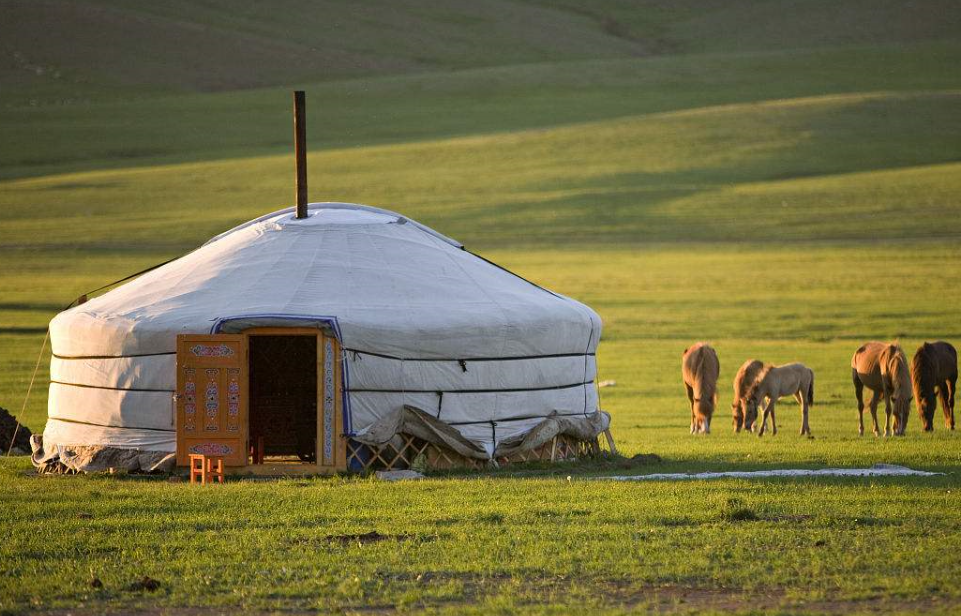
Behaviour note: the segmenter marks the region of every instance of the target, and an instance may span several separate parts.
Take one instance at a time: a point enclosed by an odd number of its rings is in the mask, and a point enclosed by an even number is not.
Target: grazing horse
[[[716,388],[719,375],[719,361],[715,350],[708,345],[699,342],[685,350],[682,359],[682,376],[691,406],[691,433],[710,434],[710,423],[715,408],[717,395]]]
[[[924,431],[933,431],[933,419],[937,401],[935,395],[935,389],[940,397],[946,428],[955,429],[954,398],[958,374],[956,349],[950,344],[942,341],[932,343],[925,342],[918,348],[912,362],[911,371],[914,396],[917,400],[918,410]]]
[[[865,386],[873,392],[869,405],[873,422],[873,432],[876,437],[880,434],[877,418],[877,407],[880,397],[884,396],[886,419],[884,436],[893,435],[902,436],[905,431],[912,397],[911,380],[904,352],[897,343],[888,344],[874,341],[865,344],[856,351],[851,360],[852,376],[858,405],[859,419],[859,434],[863,436],[864,430],[863,418],[864,404],[862,393]],[[891,428],[892,410],[894,417],[894,424]]]
[[[775,407],[777,400],[784,396],[793,395],[800,405],[802,410],[801,435],[811,435],[809,424],[809,410],[814,401],[814,374],[811,369],[800,363],[793,363],[781,366],[766,367],[759,377],[759,381],[755,390],[748,400],[745,416],[756,418],[758,407],[767,397],[768,401],[763,411],[763,416],[758,436],[763,436],[766,429],[768,416],[770,415],[773,435],[777,433],[775,414]]]
[[[738,371],[733,381],[734,397],[732,403],[732,409],[733,423],[735,432],[739,432],[742,428],[749,431],[753,430],[756,417],[756,411],[754,417],[747,417],[745,413],[748,399],[756,388],[761,374],[765,367],[764,363],[758,360],[751,359],[744,362]]]

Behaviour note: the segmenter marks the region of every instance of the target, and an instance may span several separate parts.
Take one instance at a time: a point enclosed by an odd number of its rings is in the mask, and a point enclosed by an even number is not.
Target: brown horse
[[[935,395],[935,389],[940,397],[946,428],[955,429],[954,398],[958,375],[957,352],[951,344],[941,341],[932,343],[925,342],[918,348],[913,358],[911,370],[914,397],[917,401],[919,415],[924,431],[932,431],[934,414],[937,401]]]
[[[873,421],[873,432],[876,437],[880,434],[877,418],[877,407],[880,397],[884,396],[886,419],[884,435],[904,435],[912,398],[911,381],[904,352],[898,344],[894,343],[887,344],[875,341],[866,343],[856,351],[851,360],[852,376],[858,405],[859,419],[859,434],[863,435],[864,431],[863,419],[864,405],[862,394],[864,386],[873,391],[869,405]],[[894,424],[891,428],[892,410],[894,417]]]
[[[758,360],[751,359],[744,362],[738,371],[733,381],[734,397],[732,403],[732,412],[734,431],[739,433],[742,428],[749,431],[753,430],[756,416],[747,419],[745,412],[748,400],[758,385],[760,376],[765,367],[764,363]]]
[[[685,350],[682,359],[682,376],[691,406],[691,433],[710,433],[710,423],[716,404],[717,393],[716,388],[719,375],[719,361],[715,350],[707,344],[699,342]]]
[[[775,414],[776,403],[782,396],[793,395],[801,407],[802,415],[800,434],[811,436],[809,424],[809,410],[814,401],[814,374],[811,369],[800,363],[793,363],[781,366],[766,366],[759,377],[757,386],[747,402],[745,417],[756,419],[759,407],[767,397],[768,401],[763,411],[763,416],[758,436],[762,436],[766,430],[768,418],[770,415],[773,435],[777,433]]]

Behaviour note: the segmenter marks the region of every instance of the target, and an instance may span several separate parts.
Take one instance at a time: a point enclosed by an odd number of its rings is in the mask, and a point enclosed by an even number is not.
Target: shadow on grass
[[[913,469],[944,474],[929,476],[833,476],[690,478],[666,478],[644,479],[645,475],[664,474],[679,474],[692,475],[709,472],[744,472],[792,469],[817,470],[827,468],[869,468],[871,465],[832,465],[816,462],[734,462],[719,460],[666,459],[654,454],[637,454],[631,457],[605,453],[599,456],[575,461],[518,463],[507,466],[482,470],[460,469],[425,472],[427,479],[451,479],[460,480],[565,479],[569,482],[620,477],[638,477],[638,481],[654,482],[701,481],[802,482],[838,485],[882,482],[888,485],[917,485],[919,481],[936,485],[961,483],[961,477],[956,466],[927,466]],[[172,473],[99,473],[87,475],[39,475],[29,463],[29,458],[25,456],[7,460],[6,472],[41,480],[54,481],[63,477],[79,481],[137,483],[188,483],[186,469],[177,469]],[[307,488],[325,482],[364,482],[374,480],[374,473],[343,473],[336,475],[290,476],[228,476],[228,483],[259,483],[282,482],[286,485]]]

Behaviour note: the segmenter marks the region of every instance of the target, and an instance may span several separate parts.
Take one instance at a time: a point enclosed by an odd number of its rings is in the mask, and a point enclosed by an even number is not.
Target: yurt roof
[[[226,318],[282,316],[323,317],[335,321],[345,347],[403,357],[446,358],[539,356],[593,351],[600,336],[600,320],[591,309],[571,299],[543,289],[467,251],[459,242],[392,211],[341,202],[310,204],[307,219],[296,219],[292,208],[280,210],[238,226],[213,238],[187,255],[57,316],[50,325],[54,351],[58,356],[126,356],[173,352],[176,333],[206,333]]]

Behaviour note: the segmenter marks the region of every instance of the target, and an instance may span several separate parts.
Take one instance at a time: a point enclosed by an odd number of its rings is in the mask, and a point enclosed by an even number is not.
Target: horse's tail
[[[694,388],[697,396],[703,398],[709,398],[716,407],[717,389],[717,379],[713,379],[713,375],[708,376],[708,369],[711,363],[711,358],[707,355],[714,352],[711,348],[704,345],[699,350],[694,366]]]
[[[706,352],[703,346],[697,351],[697,355],[693,366],[693,372],[695,393],[697,397],[701,397],[701,392],[703,388],[703,384],[705,357]]]
[[[857,394],[859,395],[863,388],[863,384],[860,379],[857,368],[852,367],[851,373],[852,377],[852,381],[855,388]]]
[[[808,405],[813,405],[814,401],[814,374],[811,370],[811,378],[809,384],[807,395],[807,401]]]

